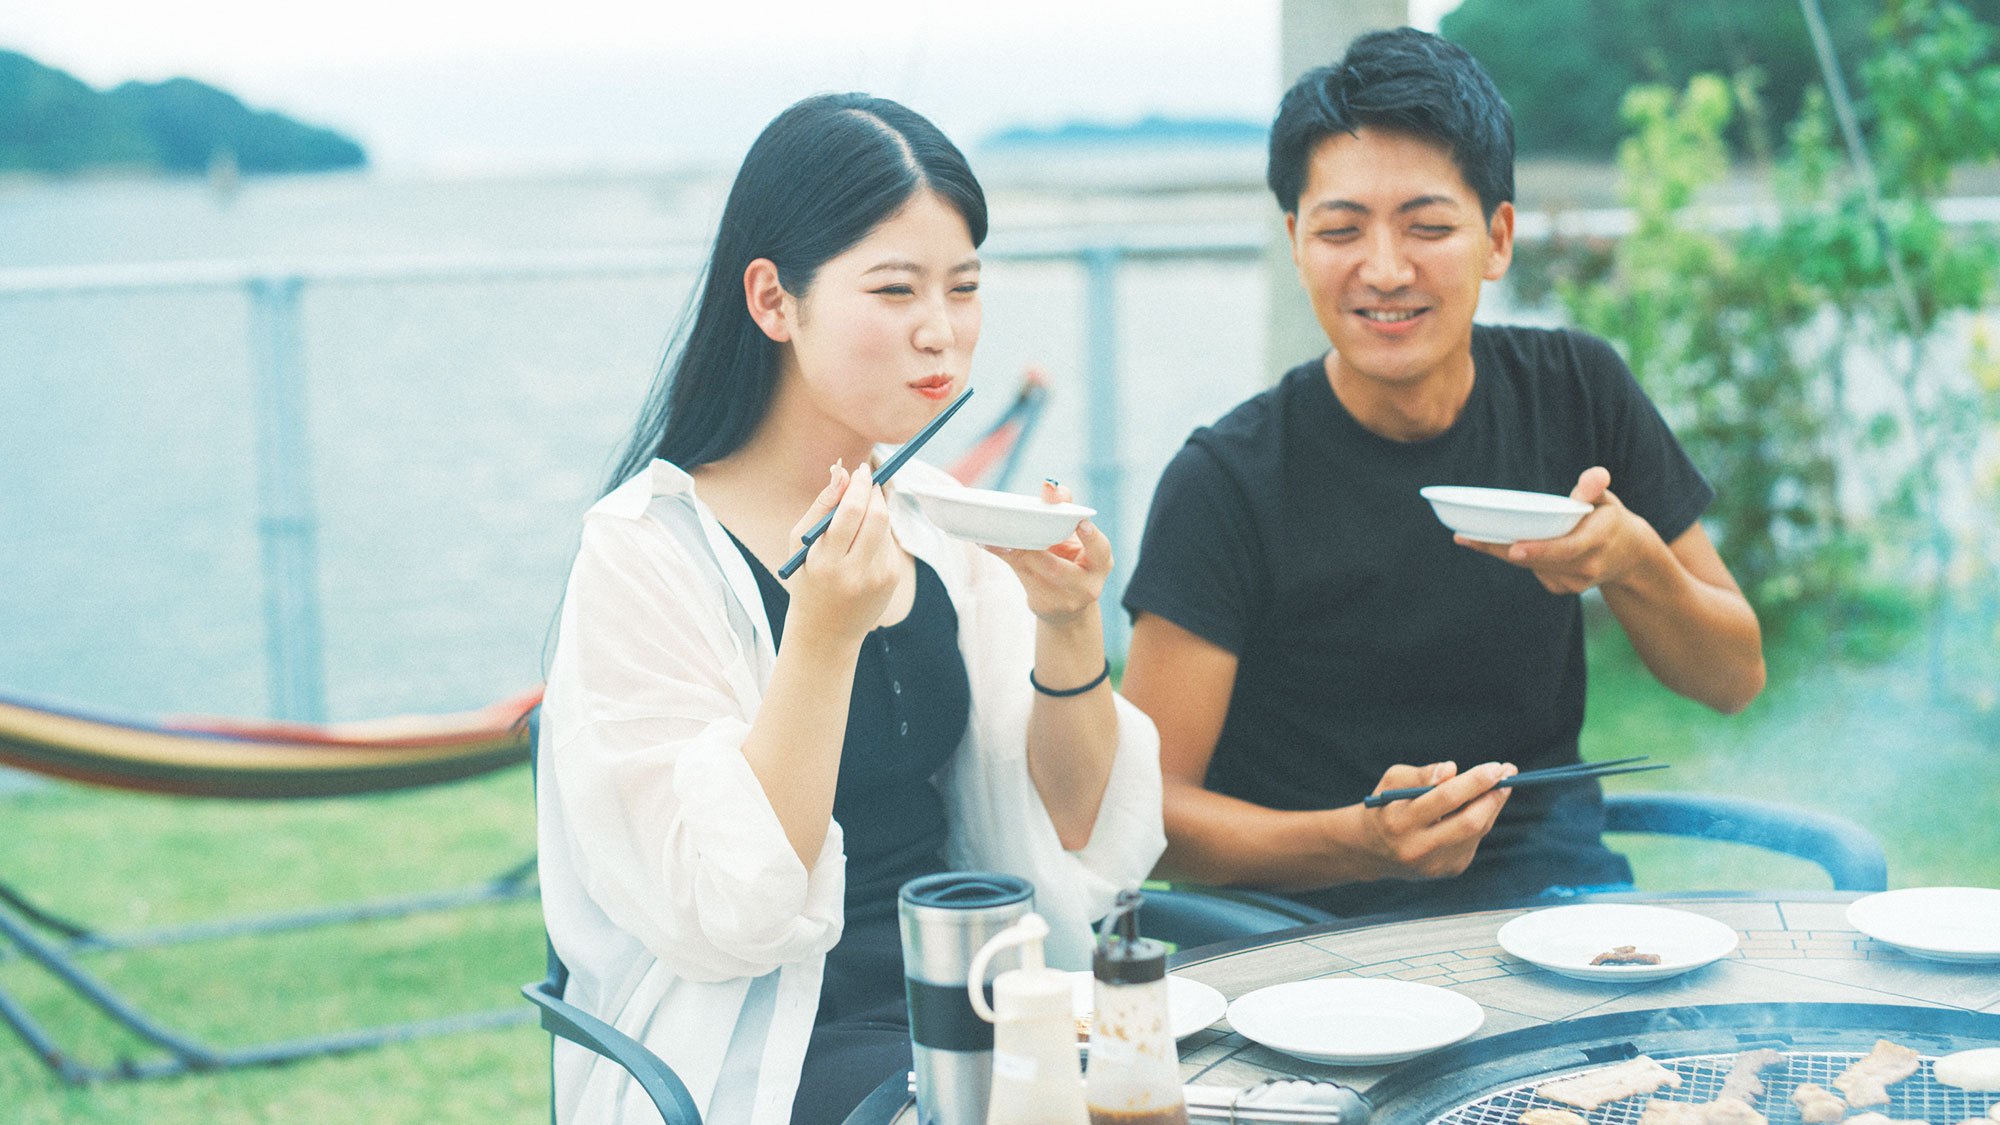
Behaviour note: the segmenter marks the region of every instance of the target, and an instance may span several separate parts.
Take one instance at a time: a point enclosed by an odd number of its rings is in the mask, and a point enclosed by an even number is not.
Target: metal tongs
[[[1247,1088],[1189,1083],[1182,1088],[1189,1121],[1212,1121],[1264,1125],[1368,1125],[1372,1109],[1356,1090],[1330,1081],[1274,1076]],[[907,1075],[908,1094],[916,1096],[916,1077],[913,1071]]]
[[[1189,1120],[1296,1125],[1367,1125],[1371,1108],[1356,1090],[1330,1081],[1273,1077],[1248,1088],[1195,1084],[1185,1085],[1184,1093]]]

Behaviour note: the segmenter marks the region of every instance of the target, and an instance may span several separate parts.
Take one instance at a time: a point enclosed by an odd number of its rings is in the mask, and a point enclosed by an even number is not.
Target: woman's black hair
[[[1336,133],[1356,134],[1364,125],[1410,135],[1444,145],[1468,185],[1476,192],[1489,222],[1500,203],[1514,200],[1514,135],[1511,111],[1480,64],[1462,48],[1438,36],[1406,27],[1367,34],[1355,39],[1340,62],[1308,72],[1284,95],[1271,131],[1267,182],[1283,212],[1295,213],[1307,179],[1307,166],[1321,141]]]
[[[987,236],[987,214],[984,194],[961,151],[927,119],[897,102],[856,93],[813,96],[789,107],[766,127],[747,153],[728,197],[695,304],[685,316],[607,488],[614,487],[659,457],[688,470],[726,457],[748,441],[770,406],[778,375],[778,346],[750,318],[742,281],[749,263],[762,257],[775,263],[781,285],[795,297],[804,297],[821,265],[856,245],[924,188],[934,191],[964,218],[975,247]]]

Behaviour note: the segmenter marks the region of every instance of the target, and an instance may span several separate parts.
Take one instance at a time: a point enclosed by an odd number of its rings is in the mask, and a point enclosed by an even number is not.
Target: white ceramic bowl
[[[1096,514],[1095,509],[1072,503],[1049,504],[1038,497],[945,484],[928,484],[901,487],[915,497],[927,518],[951,535],[992,546],[1036,550],[1045,549],[1069,537],[1080,521]]]
[[[1567,534],[1593,507],[1589,504],[1554,494],[1467,486],[1431,486],[1420,489],[1420,494],[1430,502],[1439,520],[1454,531],[1478,542],[1498,543],[1555,538]]]

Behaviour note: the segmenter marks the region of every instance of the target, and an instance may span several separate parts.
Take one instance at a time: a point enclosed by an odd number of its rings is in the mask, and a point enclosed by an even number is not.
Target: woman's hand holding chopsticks
[[[856,648],[885,613],[901,573],[901,554],[890,533],[887,503],[881,488],[873,484],[870,467],[864,463],[851,472],[838,463],[830,467],[830,481],[792,531],[795,541],[831,511],[833,519],[807,552],[805,563],[790,582],[791,605],[786,620],[786,643],[800,641],[829,642]]]

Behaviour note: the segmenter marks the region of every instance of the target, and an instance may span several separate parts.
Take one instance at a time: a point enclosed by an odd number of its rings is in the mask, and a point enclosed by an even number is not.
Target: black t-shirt
[[[1690,527],[1714,496],[1615,352],[1600,340],[1576,332],[1475,326],[1475,385],[1457,422],[1435,438],[1406,444],[1367,431],[1339,404],[1319,359],[1303,365],[1211,426],[1197,430],[1163,473],[1124,603],[1129,611],[1158,614],[1238,656],[1235,688],[1206,780],[1209,789],[1277,809],[1335,808],[1361,800],[1393,763],[1511,761],[1524,770],[1576,761],[1586,696],[1580,598],[1548,594],[1530,572],[1456,545],[1418,490],[1432,484],[1474,485],[1567,494],[1590,465],[1607,467],[1614,493],[1670,542]],[[1552,885],[1628,881],[1625,860],[1603,847],[1601,793],[1594,782],[1517,791],[1466,873],[1449,881],[1356,883],[1294,896],[1343,915],[1421,906],[1441,909],[1537,892]]]

